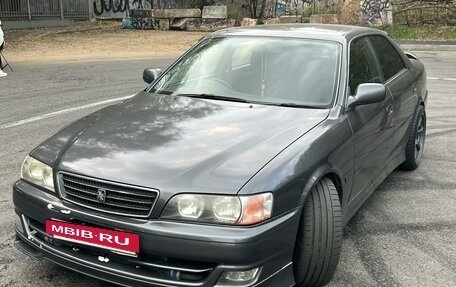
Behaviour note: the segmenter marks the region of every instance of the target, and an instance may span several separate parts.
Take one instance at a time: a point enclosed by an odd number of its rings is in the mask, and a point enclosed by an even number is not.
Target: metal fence
[[[92,2],[89,0],[0,0],[0,19],[3,20],[17,21],[24,20],[42,20],[65,19],[73,19],[77,20],[88,19],[90,18],[90,11],[89,6]]]

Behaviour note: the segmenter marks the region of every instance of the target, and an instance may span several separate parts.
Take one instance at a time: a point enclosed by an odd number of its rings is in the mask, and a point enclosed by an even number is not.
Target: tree
[[[259,20],[259,24],[263,24],[263,20],[265,17],[266,4],[266,0],[262,0],[261,5],[260,13],[258,18]]]
[[[266,5],[267,0],[249,0],[248,3],[248,8],[250,15],[251,18],[257,19],[257,18],[261,20],[262,19],[265,17]]]

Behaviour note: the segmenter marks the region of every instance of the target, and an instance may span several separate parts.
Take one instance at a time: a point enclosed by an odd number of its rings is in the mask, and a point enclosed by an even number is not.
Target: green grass
[[[385,30],[389,35],[391,37],[395,39],[415,39],[419,38],[419,34],[416,28],[409,27],[407,26],[398,25],[396,26],[387,27]]]
[[[442,35],[443,39],[454,40],[456,39],[456,27],[452,26],[454,27],[450,27],[453,29],[448,29],[443,32]]]
[[[456,40],[456,26],[416,26],[412,27],[404,25],[397,25],[393,26],[387,27],[383,29],[394,39],[407,40]]]

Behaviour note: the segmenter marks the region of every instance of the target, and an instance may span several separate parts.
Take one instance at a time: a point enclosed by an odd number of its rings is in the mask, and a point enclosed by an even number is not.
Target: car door
[[[379,61],[384,77],[384,84],[392,95],[394,102],[394,119],[393,123],[395,131],[392,141],[393,150],[397,152],[403,152],[403,148],[408,137],[407,133],[409,125],[418,103],[418,99],[417,90],[415,84],[415,76],[409,70],[403,59],[392,43],[385,37],[381,35],[369,36],[368,38],[372,45]]]
[[[353,180],[353,185],[350,199],[352,201],[366,190],[371,190],[376,186],[387,161],[391,154],[392,150],[393,122],[394,107],[393,97],[387,91],[387,96],[383,102],[357,106],[347,110],[347,116],[352,127],[354,138],[354,168],[355,172]],[[371,44],[366,37],[354,39],[350,45],[349,74],[349,86],[350,94],[354,95],[358,86],[364,83],[384,83],[383,73]],[[371,193],[365,192],[366,197]],[[363,201],[363,197],[359,199]]]

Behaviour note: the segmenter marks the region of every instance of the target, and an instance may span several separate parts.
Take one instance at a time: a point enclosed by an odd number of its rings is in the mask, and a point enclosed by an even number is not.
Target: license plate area
[[[127,255],[136,257],[139,253],[139,236],[138,234],[102,228],[83,225],[49,219],[50,220],[46,220],[46,233],[56,239],[83,245],[85,245],[111,251],[115,253]]]

